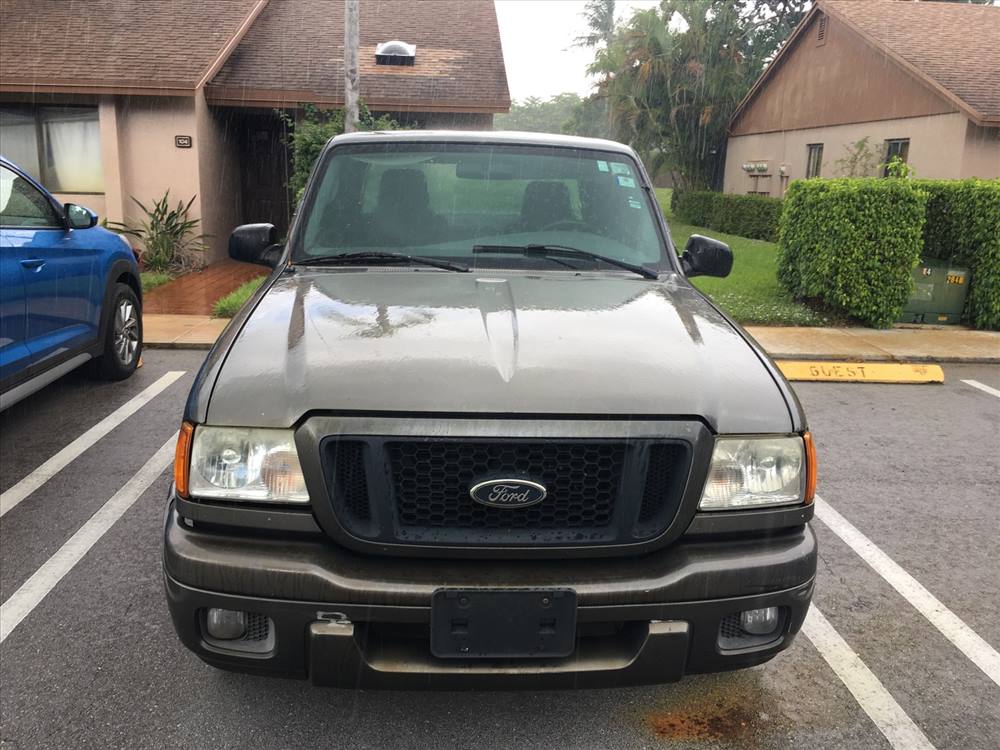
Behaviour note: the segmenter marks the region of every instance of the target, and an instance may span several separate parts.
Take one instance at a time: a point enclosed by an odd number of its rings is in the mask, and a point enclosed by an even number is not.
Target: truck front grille
[[[399,523],[405,526],[467,528],[471,529],[534,528],[540,529],[599,528],[609,525],[620,489],[625,451],[622,443],[593,443],[575,446],[554,442],[455,442],[410,441],[387,443],[387,448],[392,474]],[[489,477],[520,477],[539,482],[547,488],[547,499],[537,505],[520,509],[486,507],[472,501],[468,489],[479,480]]]
[[[325,472],[334,512],[341,526],[352,535],[368,541],[422,545],[525,547],[632,543],[652,538],[664,532],[677,512],[691,463],[689,444],[676,440],[529,439],[436,439],[376,437],[331,437],[323,441]],[[471,486],[490,478],[520,478],[543,484],[548,492],[540,504],[522,508],[493,508],[475,502],[470,495]]]

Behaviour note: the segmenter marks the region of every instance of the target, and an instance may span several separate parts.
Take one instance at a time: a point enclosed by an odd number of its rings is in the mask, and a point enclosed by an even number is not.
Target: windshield
[[[366,251],[404,252],[427,257],[458,259],[473,266],[552,268],[608,268],[592,258],[553,259],[515,252],[528,245],[558,245],[641,265],[658,265],[665,254],[646,190],[641,187],[637,164],[625,154],[549,147],[426,143],[377,143],[335,147],[322,165],[312,194],[305,203],[304,224],[294,247],[294,260],[308,263],[310,258]],[[474,246],[510,246],[511,253],[474,254]]]

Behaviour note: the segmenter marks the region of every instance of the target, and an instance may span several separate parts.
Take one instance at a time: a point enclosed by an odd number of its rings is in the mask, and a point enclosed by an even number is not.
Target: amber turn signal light
[[[817,460],[815,446],[809,431],[803,432],[803,437],[806,455],[806,485],[804,503],[809,505],[813,502],[815,494],[817,481]]]
[[[174,471],[174,480],[176,493],[182,497],[187,497],[189,490],[189,474],[191,450],[194,429],[194,425],[188,422],[183,422],[180,429],[175,452]]]

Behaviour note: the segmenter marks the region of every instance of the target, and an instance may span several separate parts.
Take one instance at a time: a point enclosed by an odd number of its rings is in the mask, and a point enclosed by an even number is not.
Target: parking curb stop
[[[776,363],[786,378],[793,381],[838,382],[850,382],[892,384],[923,384],[944,382],[944,374],[942,368],[937,364],[914,363],[812,361],[807,360],[777,360]]]

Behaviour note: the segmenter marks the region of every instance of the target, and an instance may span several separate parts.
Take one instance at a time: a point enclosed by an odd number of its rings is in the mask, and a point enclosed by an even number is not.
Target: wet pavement
[[[61,577],[46,578],[70,538],[80,539],[97,510],[125,491],[177,429],[183,403],[205,352],[150,350],[135,378],[118,384],[96,383],[75,372],[0,415],[0,490],[9,498],[44,462],[69,450],[75,457],[0,517],[0,592],[4,639],[0,647],[0,745],[12,748],[58,747],[212,748],[345,746],[355,748],[643,748],[870,748],[923,746],[990,749],[1000,747],[1000,685],[987,673],[1000,642],[1000,508],[996,501],[996,478],[1000,470],[1000,396],[1000,366],[946,364],[944,385],[796,384],[820,451],[820,497],[986,646],[968,655],[956,645],[963,631],[944,630],[862,556],[856,539],[820,520],[813,521],[821,554],[814,604],[850,651],[847,665],[813,630],[768,664],[740,672],[689,677],[675,684],[625,689],[538,692],[380,692],[312,688],[308,683],[219,672],[203,664],[178,643],[166,611],[160,569],[160,535],[169,475],[163,471]],[[95,425],[157,383],[163,390],[81,451]],[[9,607],[27,582],[52,586],[8,633]],[[865,669],[880,689],[857,691]],[[167,373],[184,373],[164,386]]]

